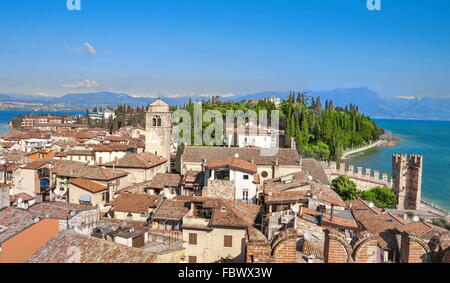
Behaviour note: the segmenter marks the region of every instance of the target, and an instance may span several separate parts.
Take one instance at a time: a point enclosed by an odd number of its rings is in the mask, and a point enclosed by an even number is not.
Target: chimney
[[[290,144],[290,148],[295,149],[296,149],[296,144],[295,137],[291,137]]]
[[[5,207],[9,207],[10,205],[10,186],[8,185],[0,185],[0,209],[4,208]]]

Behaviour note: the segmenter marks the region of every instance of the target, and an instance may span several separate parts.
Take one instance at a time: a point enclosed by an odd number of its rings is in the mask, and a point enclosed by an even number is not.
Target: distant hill
[[[317,91],[307,90],[308,96],[321,97],[322,104],[325,105],[325,100],[333,100],[334,106],[342,106],[354,104],[359,106],[360,111],[371,117],[384,118],[419,119],[442,120],[450,120],[450,98],[438,98],[424,97],[420,98],[410,97],[402,97],[385,99],[380,97],[376,92],[364,87],[359,88],[342,88],[338,89]],[[83,110],[87,108],[92,108],[96,106],[116,106],[120,104],[124,104],[134,106],[141,106],[152,102],[156,98],[144,97],[134,97],[124,93],[102,92],[94,92],[96,93],[68,94],[57,98],[37,95],[17,94],[0,94],[0,104],[7,105],[28,110],[36,108],[35,104],[39,104],[41,108]],[[289,95],[288,91],[268,91],[252,94],[244,94],[223,98],[221,100],[237,102],[250,99],[262,99],[272,97],[278,97],[284,99]],[[161,98],[172,106],[181,106],[190,100],[197,102],[208,98],[195,96],[193,97],[181,97]]]

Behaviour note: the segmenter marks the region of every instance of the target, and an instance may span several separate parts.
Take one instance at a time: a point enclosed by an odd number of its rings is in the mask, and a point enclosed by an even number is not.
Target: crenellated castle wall
[[[369,168],[357,167],[353,165],[346,165],[346,163],[342,163],[338,164],[335,162],[329,162],[329,177],[330,181],[331,181],[341,175],[347,176],[353,181],[357,184],[358,189],[363,190],[368,190],[377,187],[387,187],[392,188],[392,180],[389,179],[389,173],[383,173],[381,175],[379,170],[373,170]]]

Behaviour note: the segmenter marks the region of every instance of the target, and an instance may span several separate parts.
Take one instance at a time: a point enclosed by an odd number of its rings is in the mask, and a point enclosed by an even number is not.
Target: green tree
[[[378,187],[362,192],[361,193],[361,198],[367,201],[374,203],[374,205],[380,208],[385,208],[389,209],[391,208],[395,208],[397,204],[397,198],[395,194],[392,189],[384,187]]]
[[[341,198],[345,201],[349,200],[353,200],[359,198],[360,194],[360,192],[357,188],[356,183],[351,180],[348,176],[342,175],[332,180],[332,185]]]

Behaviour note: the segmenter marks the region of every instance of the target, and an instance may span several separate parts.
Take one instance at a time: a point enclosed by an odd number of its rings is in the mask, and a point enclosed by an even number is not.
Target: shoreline
[[[350,159],[349,157],[358,153],[363,152],[367,150],[371,149],[380,145],[383,143],[383,140],[379,140],[371,144],[364,147],[359,148],[350,150],[350,151],[345,152],[341,158],[344,159]]]

